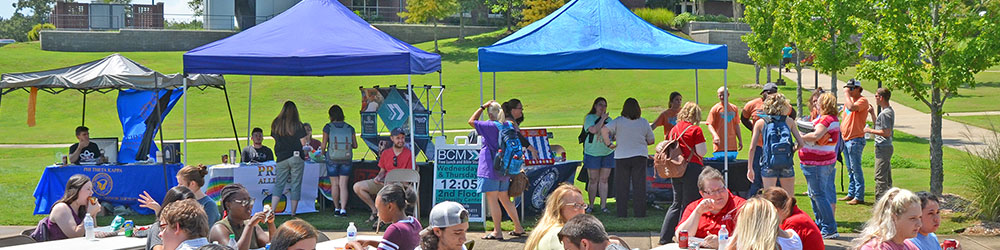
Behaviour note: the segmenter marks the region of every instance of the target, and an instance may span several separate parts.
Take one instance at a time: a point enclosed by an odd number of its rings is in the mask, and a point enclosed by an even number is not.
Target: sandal
[[[368,223],[372,222],[377,220],[377,213],[373,212],[370,216],[365,222]]]
[[[490,233],[482,237],[481,238],[481,239],[488,240],[495,240],[502,241],[505,239],[502,237],[498,237],[492,233]]]
[[[508,233],[511,236],[517,237],[521,237],[527,235],[527,233],[525,232],[521,232],[519,233],[512,231]]]

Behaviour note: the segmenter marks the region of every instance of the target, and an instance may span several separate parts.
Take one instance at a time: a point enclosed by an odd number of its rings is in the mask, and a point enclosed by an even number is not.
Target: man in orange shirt
[[[720,87],[717,92],[720,102],[713,106],[710,111],[707,120],[710,131],[713,137],[714,157],[726,157],[726,152],[737,152],[743,148],[742,139],[739,127],[739,122],[736,118],[738,111],[737,107],[729,102],[724,113],[723,110],[724,104],[729,95],[728,90],[724,87]],[[722,146],[725,142],[726,146]],[[729,138],[722,138],[726,136]]]
[[[866,142],[864,137],[867,118],[869,114],[870,108],[868,100],[861,95],[863,89],[859,81],[851,78],[844,87],[844,91],[846,99],[844,103],[843,116],[841,120],[841,135],[844,142],[844,161],[849,173],[849,183],[847,195],[839,199],[841,201],[847,201],[848,205],[864,204],[865,182],[861,165],[861,159]]]

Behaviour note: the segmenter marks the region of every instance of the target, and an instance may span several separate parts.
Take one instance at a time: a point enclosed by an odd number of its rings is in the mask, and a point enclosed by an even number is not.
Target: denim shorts
[[[794,168],[790,166],[784,167],[773,167],[775,166],[761,165],[761,176],[764,178],[790,178],[794,177]]]
[[[583,168],[588,169],[612,168],[616,167],[615,166],[614,154],[610,154],[605,156],[593,156],[584,154],[583,163]]]
[[[505,192],[509,189],[510,182],[508,179],[507,181],[478,177],[479,187],[478,185],[477,191],[481,193],[498,191]]]
[[[349,162],[343,163],[326,162],[326,166],[327,172],[327,176],[331,177],[342,176],[350,176],[352,168],[352,163]]]

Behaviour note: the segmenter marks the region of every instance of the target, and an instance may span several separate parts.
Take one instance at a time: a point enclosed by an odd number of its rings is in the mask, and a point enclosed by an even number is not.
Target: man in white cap
[[[469,213],[461,204],[451,201],[445,201],[434,206],[431,211],[429,218],[429,226],[420,232],[421,240],[420,245],[414,250],[466,250],[464,243],[467,241],[466,234],[469,227]]]

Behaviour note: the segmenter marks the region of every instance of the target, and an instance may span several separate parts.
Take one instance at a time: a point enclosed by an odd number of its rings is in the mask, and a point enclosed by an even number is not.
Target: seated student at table
[[[935,232],[940,225],[939,197],[933,194],[925,191],[916,192],[916,196],[920,199],[922,212],[921,215],[921,225],[917,233],[917,236],[906,240],[916,246],[921,250],[942,250],[942,242],[939,242]],[[957,242],[957,248],[961,250],[961,244]]]
[[[82,126],[76,127],[76,136],[79,142],[74,144],[69,147],[69,152],[68,161],[72,164],[92,164],[101,163],[103,155],[96,143],[90,143],[89,128]]]
[[[451,201],[445,201],[434,206],[431,211],[429,217],[429,226],[420,232],[420,245],[414,250],[466,250],[465,243],[467,239],[466,236],[469,226],[468,218],[470,213],[461,204]]]
[[[265,162],[274,160],[274,155],[271,149],[266,146],[262,145],[263,139],[263,132],[261,128],[255,127],[252,131],[251,135],[252,145],[245,147],[242,151],[242,162],[246,163],[249,162]]]
[[[592,215],[582,214],[571,218],[558,233],[558,237],[562,244],[566,250],[625,250],[629,249],[620,238],[609,236],[606,232],[602,222]]]
[[[194,250],[203,245],[210,244],[206,238],[208,234],[208,221],[207,216],[199,203],[192,199],[186,199],[166,205],[162,210],[158,225],[161,229],[158,236],[163,239],[163,249],[168,250]]]
[[[230,234],[234,234],[236,242],[236,249],[241,250],[255,249],[262,248],[268,244],[276,233],[273,210],[271,213],[260,212],[250,215],[254,204],[254,200],[243,186],[239,184],[228,184],[220,191],[222,207],[227,216],[219,221],[214,223],[209,233],[209,241],[218,243],[224,245],[229,245],[230,238]],[[266,222],[268,229],[266,233],[258,223]]]
[[[410,150],[405,147],[406,137],[406,132],[403,128],[398,128],[393,130],[390,137],[393,144],[392,148],[384,149],[381,153],[378,162],[379,172],[375,178],[356,182],[353,186],[353,189],[360,199],[368,205],[372,213],[366,223],[373,223],[377,224],[377,211],[374,196],[383,188],[386,175],[393,170],[398,169],[411,168],[412,161]]]
[[[687,230],[690,237],[705,238],[705,246],[713,248],[717,247],[718,241],[717,235],[722,226],[726,226],[728,231],[733,232],[736,222],[737,211],[743,204],[745,200],[730,193],[725,184],[725,179],[719,171],[711,167],[707,167],[699,174],[697,185],[702,198],[688,204],[675,231],[678,233],[682,230]]]
[[[309,145],[314,149],[318,149],[317,150],[321,148],[322,144],[319,140],[313,138],[313,131],[312,127],[310,123],[303,123],[303,126],[305,130],[306,134],[306,139],[307,137],[309,141]]]
[[[772,203],[758,195],[750,199],[739,209],[737,221],[728,245],[724,248],[727,250],[739,250],[746,249],[803,250],[803,245],[802,240],[795,231],[790,229],[782,230],[780,226],[782,222],[779,213]],[[815,249],[823,249],[823,245]]]
[[[416,193],[409,186],[399,183],[393,183],[386,186],[379,191],[376,197],[376,202],[378,220],[389,225],[386,229],[381,241],[361,240],[352,241],[347,243],[346,248],[360,250],[369,247],[375,247],[381,250],[414,250],[421,242],[419,233],[422,227],[419,221],[413,217],[406,214],[406,211],[412,211],[417,201]]]
[[[40,221],[37,228],[30,236],[39,242],[64,239],[85,236],[85,230],[83,222],[85,215],[89,214],[95,217],[95,223],[97,214],[103,209],[94,197],[92,200],[93,189],[93,185],[90,178],[82,174],[77,174],[70,177],[67,182],[65,191],[63,196],[53,207],[49,216]]]
[[[163,206],[167,206],[176,201],[190,199],[194,199],[195,195],[186,186],[176,186],[167,191],[163,199]],[[163,250],[163,242],[159,235],[160,232],[159,221],[157,221],[149,228],[145,250]],[[158,219],[161,214],[161,205],[151,198],[145,191],[138,200],[141,206],[153,210]]]
[[[793,230],[800,238],[803,249],[824,249],[825,247],[821,231],[814,220],[796,206],[796,200],[787,193],[783,188],[775,187],[769,187],[764,189],[759,196],[764,199],[768,200],[776,209],[781,230]]]
[[[319,232],[309,223],[300,219],[294,219],[285,222],[277,229],[277,233],[272,242],[269,249],[296,250],[315,250]]]

